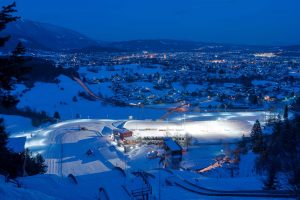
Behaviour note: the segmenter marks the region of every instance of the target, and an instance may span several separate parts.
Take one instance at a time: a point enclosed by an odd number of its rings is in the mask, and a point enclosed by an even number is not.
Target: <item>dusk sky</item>
[[[54,24],[73,29],[97,40],[110,41],[138,39],[173,39],[242,44],[300,44],[300,0],[84,0],[17,0],[17,8],[21,17],[27,19]],[[1,4],[12,1],[4,0]]]

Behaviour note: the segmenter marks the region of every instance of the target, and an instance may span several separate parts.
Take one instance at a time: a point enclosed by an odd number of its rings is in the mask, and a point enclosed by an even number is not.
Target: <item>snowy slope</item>
[[[31,120],[27,118],[13,115],[6,115],[0,114],[0,118],[3,118],[4,120],[5,127],[7,132],[12,134],[16,133],[29,131],[34,129],[34,128],[31,123]]]
[[[253,155],[242,157],[241,167],[243,168],[238,177],[232,178],[212,175],[206,176],[190,171],[174,171],[156,170],[160,167],[158,159],[147,159],[147,152],[154,150],[159,150],[160,147],[143,145],[136,147],[131,151],[125,154],[111,142],[109,128],[110,130],[121,121],[107,120],[103,120],[81,119],[82,120],[72,120],[61,122],[33,132],[23,134],[27,136],[27,141],[26,146],[36,152],[40,152],[44,157],[48,166],[47,174],[28,177],[18,178],[22,185],[21,189],[15,188],[11,185],[0,183],[0,195],[1,199],[17,199],[21,196],[25,199],[34,199],[31,195],[36,193],[35,199],[65,199],[69,200],[78,199],[95,199],[99,197],[99,188],[103,186],[111,199],[131,199],[123,188],[123,184],[127,188],[136,188],[139,182],[131,172],[144,170],[153,175],[149,178],[152,188],[152,194],[153,198],[170,199],[225,199],[221,197],[212,197],[200,195],[181,188],[176,185],[170,185],[166,184],[166,180],[176,180],[180,177],[194,183],[211,189],[230,190],[260,190],[262,185],[260,177],[249,173],[253,164]],[[195,164],[201,162],[202,167],[211,164],[210,158],[214,158],[220,151],[217,146],[209,149],[205,146],[193,146],[184,156],[184,162],[188,161]],[[149,123],[141,121],[135,124],[137,129],[147,126],[151,128],[155,127],[155,122]],[[67,176],[72,173],[76,178],[78,185]],[[116,169],[116,166],[125,170],[126,178],[121,171]],[[93,155],[89,156],[86,153],[89,148],[93,151]],[[229,197],[226,199],[242,199],[237,197]],[[156,122],[160,126],[161,122]],[[262,198],[252,198],[255,199],[264,199]],[[246,180],[248,184],[244,184]]]
[[[22,188],[18,188],[14,185],[5,183],[4,180],[4,179],[1,175],[0,178],[0,196],[1,200],[42,200],[40,199],[49,200],[55,200],[60,198],[56,198],[51,195],[47,195],[39,191],[28,189]]]
[[[132,107],[117,107],[110,105],[105,105],[100,101],[90,101],[80,97],[78,97],[78,92],[84,92],[84,89],[78,84],[74,81],[67,77],[62,75],[58,79],[61,81],[58,85],[50,83],[44,83],[40,82],[36,83],[34,87],[29,91],[24,94],[20,97],[20,102],[17,106],[20,108],[25,108],[27,105],[37,111],[45,111],[51,116],[53,116],[54,112],[57,111],[59,112],[62,120],[69,119],[74,119],[77,114],[82,118],[103,118],[124,119],[128,119],[128,116],[133,116],[140,119],[151,118],[156,118],[163,115],[165,111],[163,110],[159,110],[154,113],[149,109],[143,109]],[[93,84],[91,88],[94,92],[101,91],[106,91],[105,85],[100,87]],[[78,100],[79,101],[75,102],[71,99],[76,95]],[[108,95],[111,93],[105,93]]]

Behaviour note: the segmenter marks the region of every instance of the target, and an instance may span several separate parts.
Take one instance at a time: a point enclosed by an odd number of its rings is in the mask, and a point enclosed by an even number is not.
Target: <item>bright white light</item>
[[[54,128],[58,128],[64,125],[69,124],[69,122],[60,122],[62,123],[58,123],[54,125],[51,126]]]
[[[25,148],[36,147],[45,146],[46,144],[46,139],[36,139],[38,140],[33,140],[26,142],[25,147]]]
[[[36,156],[38,154],[42,154],[46,151],[44,150],[41,150],[33,152],[33,155]]]
[[[87,122],[96,121],[92,119],[77,119],[75,120],[70,120],[58,123],[51,126],[53,128],[57,128],[61,127],[65,125],[76,123],[83,122]]]
[[[213,113],[203,113],[200,115],[208,117],[213,116],[214,116]]]
[[[213,138],[220,138],[218,139],[227,138],[238,138],[242,136],[244,134],[248,135],[247,134],[249,131],[250,126],[249,124],[245,122],[235,121],[217,120],[219,121],[205,121],[186,123],[185,126],[185,131],[195,138],[199,137],[208,139]]]
[[[253,55],[256,57],[265,57],[269,58],[276,57],[276,54],[275,54],[271,52],[272,53],[257,53]]]
[[[13,135],[16,137],[24,137],[29,138],[31,135],[31,133],[25,132],[27,133],[22,132],[24,133],[20,133]]]
[[[48,130],[44,131],[41,131],[43,136],[47,136],[51,131],[52,130]]]

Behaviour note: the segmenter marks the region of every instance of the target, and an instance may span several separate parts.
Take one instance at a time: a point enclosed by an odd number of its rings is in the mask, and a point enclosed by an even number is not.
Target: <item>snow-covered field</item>
[[[183,136],[187,134],[197,140],[197,143],[201,143],[227,141],[235,141],[241,138],[243,134],[246,136],[248,136],[251,130],[253,124],[253,120],[249,121],[247,117],[240,117],[240,119],[228,120],[224,119],[214,120],[206,120],[202,119],[201,121],[163,121],[135,120],[127,121],[124,126],[126,129],[134,130],[136,137],[143,136],[179,136]]]
[[[173,171],[173,174],[163,170],[156,170],[160,167],[158,159],[148,159],[146,155],[150,151],[159,148],[153,145],[142,145],[125,154],[114,145],[110,138],[111,131],[115,126],[122,123],[115,120],[106,120],[80,119],[61,122],[35,131],[14,134],[15,137],[22,136],[27,136],[27,140],[26,147],[30,148],[33,152],[39,152],[44,156],[48,169],[46,174],[29,177],[19,178],[22,185],[21,190],[9,184],[0,183],[0,193],[1,199],[21,199],[40,199],[94,199],[99,198],[99,188],[103,186],[111,199],[131,199],[122,187],[132,188],[139,187],[138,180],[131,172],[143,170],[153,175],[153,178],[149,176],[149,181],[152,187],[152,194],[153,198],[170,199],[225,199],[220,197],[209,197],[190,192],[174,185],[173,186],[166,184],[166,180],[173,181],[179,181],[178,177],[183,178],[209,188],[218,189],[234,190],[239,189],[261,189],[261,178],[253,175],[252,170],[252,158],[245,158],[243,170],[239,176],[235,178],[229,178],[226,171],[221,171],[216,174],[222,174],[225,176],[204,176],[191,171]],[[198,163],[200,168],[211,164],[214,157],[221,152],[221,148],[225,149],[227,147],[220,145],[214,145],[208,146],[204,144],[197,146],[192,146],[188,152],[184,154],[183,162]],[[161,125],[168,122],[158,122],[130,121],[126,124],[130,124],[138,129],[146,126],[151,128],[160,127],[166,127]],[[67,176],[72,173],[76,178],[78,185]],[[126,178],[121,171],[116,169],[117,166],[125,170]],[[89,156],[86,153],[89,148],[93,151],[93,155]],[[250,181],[247,186],[242,184],[246,181]],[[240,199],[235,196],[228,199]]]
[[[23,93],[24,87],[20,86],[16,87],[15,94],[20,94],[20,102],[17,106],[21,108],[29,107],[37,111],[44,111],[52,116],[57,110],[61,117],[61,122],[52,125],[46,124],[41,127],[32,127],[30,119],[18,116],[0,115],[4,119],[7,130],[13,137],[27,136],[26,147],[31,149],[35,153],[41,153],[45,159],[48,166],[47,174],[29,177],[19,178],[22,184],[21,190],[0,180],[0,199],[99,199],[99,188],[104,187],[111,199],[131,199],[122,187],[136,187],[136,177],[130,173],[139,170],[146,171],[154,176],[150,181],[153,191],[153,199],[202,199],[225,199],[221,197],[209,197],[193,193],[173,185],[168,185],[166,181],[183,177],[192,181],[199,181],[209,188],[234,190],[241,189],[261,189],[261,179],[253,174],[253,164],[254,156],[242,158],[240,176],[235,178],[230,178],[223,176],[225,172],[221,170],[217,170],[207,177],[191,171],[173,171],[174,175],[164,170],[157,170],[160,166],[159,159],[147,159],[147,153],[153,150],[159,150],[157,145],[142,145],[135,148],[126,154],[116,147],[110,138],[110,134],[116,122],[126,120],[124,127],[133,131],[136,137],[143,136],[189,135],[193,137],[193,144],[183,156],[182,164],[185,168],[198,169],[208,166],[213,163],[213,159],[218,155],[223,154],[228,147],[227,142],[237,141],[243,135],[248,135],[255,120],[258,119],[264,123],[266,112],[224,112],[206,113],[191,111],[184,113],[172,113],[165,122],[158,120],[168,111],[164,109],[158,109],[151,107],[118,107],[104,104],[100,101],[90,101],[78,96],[78,92],[84,92],[83,88],[74,81],[65,76],[59,76],[60,84],[38,82],[31,90]],[[81,68],[80,73],[85,75],[89,79],[108,77],[114,72],[101,69],[101,73],[94,74],[87,72],[87,68]],[[104,95],[111,96],[110,84],[106,83],[100,85],[92,84],[87,85],[96,93],[100,91]],[[72,174],[77,178],[78,184],[74,183],[67,175]],[[159,68],[143,70],[144,73],[155,73]],[[86,153],[90,148],[94,154],[88,157]],[[186,88],[192,91],[197,86],[191,85]],[[126,176],[120,171],[116,167],[124,169]],[[134,70],[139,70],[138,65],[134,65]],[[182,86],[174,84],[177,89]],[[243,183],[249,181],[248,186]],[[127,120],[131,117],[135,120]],[[76,95],[77,100],[73,101]],[[236,197],[231,199],[241,199]]]

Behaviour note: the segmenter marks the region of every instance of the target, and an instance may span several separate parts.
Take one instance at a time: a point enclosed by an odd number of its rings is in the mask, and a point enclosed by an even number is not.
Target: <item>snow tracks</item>
[[[224,196],[231,197],[242,197],[273,198],[294,198],[296,197],[292,192],[288,191],[270,191],[256,190],[230,191],[225,191],[209,189],[200,186],[187,180],[181,178],[177,176],[171,176],[166,179],[169,183],[173,183],[173,184],[190,192],[205,196],[215,196],[226,197]]]

